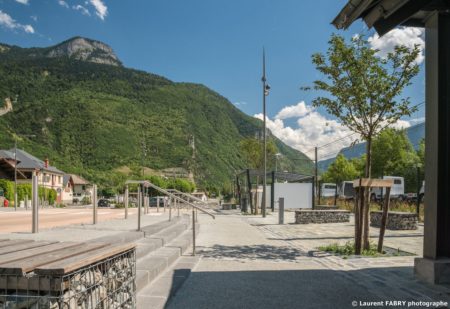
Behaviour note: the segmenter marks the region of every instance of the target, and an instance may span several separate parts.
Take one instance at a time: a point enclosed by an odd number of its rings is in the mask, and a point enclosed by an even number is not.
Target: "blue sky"
[[[267,76],[272,89],[267,101],[268,116],[275,121],[276,115],[284,108],[291,105],[293,113],[271,124],[271,130],[287,143],[302,151],[349,134],[333,118],[320,109],[312,109],[308,106],[316,94],[302,92],[299,88],[320,77],[311,63],[311,55],[315,52],[325,52],[330,34],[336,31],[348,38],[357,33],[363,33],[370,37],[374,31],[367,30],[362,22],[356,22],[348,31],[337,31],[330,23],[347,0],[325,0],[309,1],[287,0],[280,1],[270,0],[222,1],[200,0],[130,0],[124,1],[98,0],[0,0],[0,42],[18,45],[24,47],[53,45],[74,36],[82,36],[102,41],[110,45],[126,66],[162,75],[172,80],[200,83],[206,85],[227,98],[244,112],[252,116],[261,112],[261,48],[265,46],[267,58]],[[422,72],[405,93],[416,104],[424,100],[424,78]],[[424,117],[423,104],[411,119],[405,119],[410,126]],[[330,153],[352,141],[350,137],[326,152]],[[403,32],[392,36],[392,40],[410,40]],[[393,42],[381,41],[381,48]],[[420,30],[409,35],[423,36]],[[322,130],[324,120],[328,130]],[[298,105],[302,100],[306,104]]]

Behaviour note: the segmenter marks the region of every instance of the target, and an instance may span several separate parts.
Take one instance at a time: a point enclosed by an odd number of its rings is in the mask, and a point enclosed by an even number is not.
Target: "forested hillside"
[[[65,56],[51,51],[55,49],[66,50],[58,46],[41,49],[27,49],[0,44],[0,101],[8,97],[18,100],[13,105],[14,111],[0,117],[0,148],[12,148],[15,135],[19,135],[19,147],[41,158],[48,157],[52,164],[65,171],[77,173],[100,183],[107,183],[110,176],[116,169],[124,166],[135,167],[142,165],[155,170],[171,167],[182,167],[193,172],[196,180],[200,185],[213,184],[217,185],[231,180],[235,171],[245,167],[237,145],[242,138],[255,135],[261,129],[261,122],[243,113],[222,96],[202,85],[186,83],[176,83],[157,75],[113,65],[95,63],[74,58],[75,53]],[[285,165],[296,172],[311,173],[312,165],[303,154],[276,140],[276,144],[285,157]],[[195,136],[195,157],[189,142]],[[34,133],[35,137],[20,137]],[[86,59],[93,59],[90,53]],[[99,53],[93,48],[92,53]]]

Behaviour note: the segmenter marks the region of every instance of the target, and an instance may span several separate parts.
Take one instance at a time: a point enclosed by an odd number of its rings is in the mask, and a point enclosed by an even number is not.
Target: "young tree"
[[[342,124],[360,135],[362,139],[366,141],[366,159],[364,177],[371,178],[372,146],[373,138],[384,128],[394,123],[403,116],[408,116],[417,109],[411,106],[409,98],[399,98],[403,89],[411,83],[411,79],[418,73],[419,69],[415,61],[419,53],[419,47],[415,46],[412,50],[404,46],[398,46],[384,58],[377,56],[377,50],[370,47],[368,42],[361,36],[355,36],[348,44],[342,36],[333,34],[329,42],[329,47],[326,54],[317,53],[312,56],[312,61],[318,71],[324,75],[325,79],[314,81],[313,89],[323,92],[325,96],[320,96],[313,100],[313,105],[325,107],[328,112],[340,120]],[[363,245],[365,249],[369,249],[369,228],[368,224],[369,210],[369,189],[365,188],[364,194],[365,198],[362,206],[363,222],[355,222],[355,224],[363,224]],[[359,254],[360,245],[355,243],[355,252]]]
[[[329,166],[327,170],[322,176],[323,180],[327,182],[333,182],[338,185],[342,183],[343,181],[348,180],[352,180],[356,178],[359,174],[357,170],[351,161],[347,160],[344,155],[340,154],[336,158],[334,162]]]
[[[239,147],[240,151],[244,158],[249,168],[254,169],[261,170],[264,165],[264,158],[262,150],[262,141],[258,139],[254,138],[247,138],[240,141]],[[267,141],[266,154],[268,159],[267,162],[269,169],[274,160],[270,160],[270,158],[275,158],[275,154],[277,153],[277,149],[274,141],[270,139]],[[256,214],[258,213],[257,202],[256,200],[255,203],[256,207],[254,209]],[[259,184],[259,177],[257,177],[257,187]]]

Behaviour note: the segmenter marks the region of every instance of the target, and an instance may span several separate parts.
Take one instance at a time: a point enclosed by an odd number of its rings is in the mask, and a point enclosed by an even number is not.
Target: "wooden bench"
[[[125,244],[92,243],[74,242],[39,241],[16,239],[17,240],[0,239],[0,289],[14,289],[43,290],[56,291],[65,288],[63,281],[63,277],[90,265],[100,262],[104,260],[135,249],[135,244],[131,243]]]

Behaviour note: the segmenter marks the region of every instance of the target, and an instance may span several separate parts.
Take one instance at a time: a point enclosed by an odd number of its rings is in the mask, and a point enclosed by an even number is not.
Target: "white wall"
[[[303,208],[312,208],[312,183],[275,183],[275,208],[278,209],[278,199],[282,196],[284,199],[284,209]],[[271,186],[267,186],[266,192],[267,206],[270,209]],[[261,207],[262,186],[258,190],[258,203]]]

